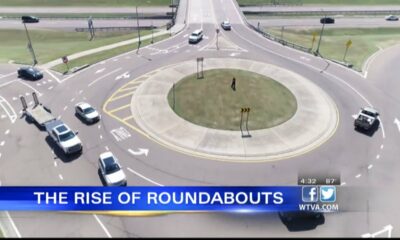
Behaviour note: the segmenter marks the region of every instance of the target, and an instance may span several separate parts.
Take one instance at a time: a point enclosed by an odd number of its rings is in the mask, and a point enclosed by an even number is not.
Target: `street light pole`
[[[25,28],[28,41],[28,48],[30,51],[32,55],[33,59],[33,66],[34,66],[38,63],[36,57],[32,44],[29,34],[27,29],[26,24],[27,23],[23,22]]]
[[[319,50],[321,42],[322,37],[324,30],[325,23],[326,19],[326,14],[324,14],[324,19],[322,29],[321,31],[319,40],[316,52],[317,55],[320,55]]]
[[[138,7],[136,5],[136,13],[137,23],[138,37],[139,41],[138,42],[138,48],[137,50],[138,52],[141,44],[141,38],[140,34],[139,21],[138,11]]]

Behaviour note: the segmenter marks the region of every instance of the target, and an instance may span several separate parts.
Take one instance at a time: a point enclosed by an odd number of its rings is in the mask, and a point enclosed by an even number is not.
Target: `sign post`
[[[218,41],[219,33],[220,31],[218,27],[216,30],[216,35],[217,39],[216,40],[216,44],[217,50],[219,50],[219,46]]]
[[[349,39],[346,43],[346,49],[344,55],[343,60],[345,63],[345,59],[348,52],[348,50],[351,46],[352,45],[352,41]]]
[[[67,72],[69,72],[70,69],[68,63],[69,61],[67,56],[63,56],[62,59],[63,63],[66,64],[67,68]]]
[[[312,44],[311,49],[313,49],[316,39],[316,37],[317,33],[315,32],[313,32]]]

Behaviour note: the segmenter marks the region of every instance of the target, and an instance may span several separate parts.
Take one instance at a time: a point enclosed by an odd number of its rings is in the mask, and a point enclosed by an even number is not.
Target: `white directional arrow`
[[[400,133],[400,119],[399,121],[396,117],[394,120],[394,124],[398,126],[397,127]]]
[[[98,70],[94,73],[97,74],[103,72],[105,69],[106,68],[103,68]]]
[[[143,155],[147,156],[149,152],[149,149],[138,148],[138,151],[133,151],[132,149],[128,149],[128,150],[131,154],[136,156],[139,155]]]
[[[115,80],[119,80],[123,78],[125,79],[130,77],[130,76],[129,72],[126,72],[122,74],[118,76],[117,76]]]

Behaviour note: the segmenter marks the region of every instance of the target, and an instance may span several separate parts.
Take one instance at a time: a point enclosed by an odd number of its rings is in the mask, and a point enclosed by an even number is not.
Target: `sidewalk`
[[[170,34],[174,35],[178,33],[184,29],[186,25],[185,23],[187,8],[187,0],[181,0],[176,19],[175,25],[169,30],[163,30],[156,33],[152,36],[157,37],[166,34]],[[137,38],[128,40],[108,45],[76,53],[68,56],[69,61],[100,52],[131,44],[136,43],[140,40]],[[49,69],[55,66],[63,63],[60,55],[60,58],[44,64],[39,66],[40,68],[45,69]],[[151,38],[151,34],[141,37],[141,40],[147,40]]]

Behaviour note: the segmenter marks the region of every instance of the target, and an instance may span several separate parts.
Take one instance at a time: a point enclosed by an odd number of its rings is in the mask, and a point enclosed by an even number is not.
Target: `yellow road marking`
[[[138,88],[138,86],[133,86],[135,87],[128,87],[123,89],[119,89],[118,92],[129,91],[130,90],[134,90]]]
[[[126,94],[125,94],[117,96],[112,98],[110,102],[113,101],[127,97],[133,95],[134,91],[131,92]]]
[[[129,120],[133,118],[134,118],[132,114],[131,116],[129,116],[123,119],[124,122]]]
[[[131,104],[126,104],[126,105],[110,110],[109,109],[109,113],[112,113],[122,110],[131,106]]]

